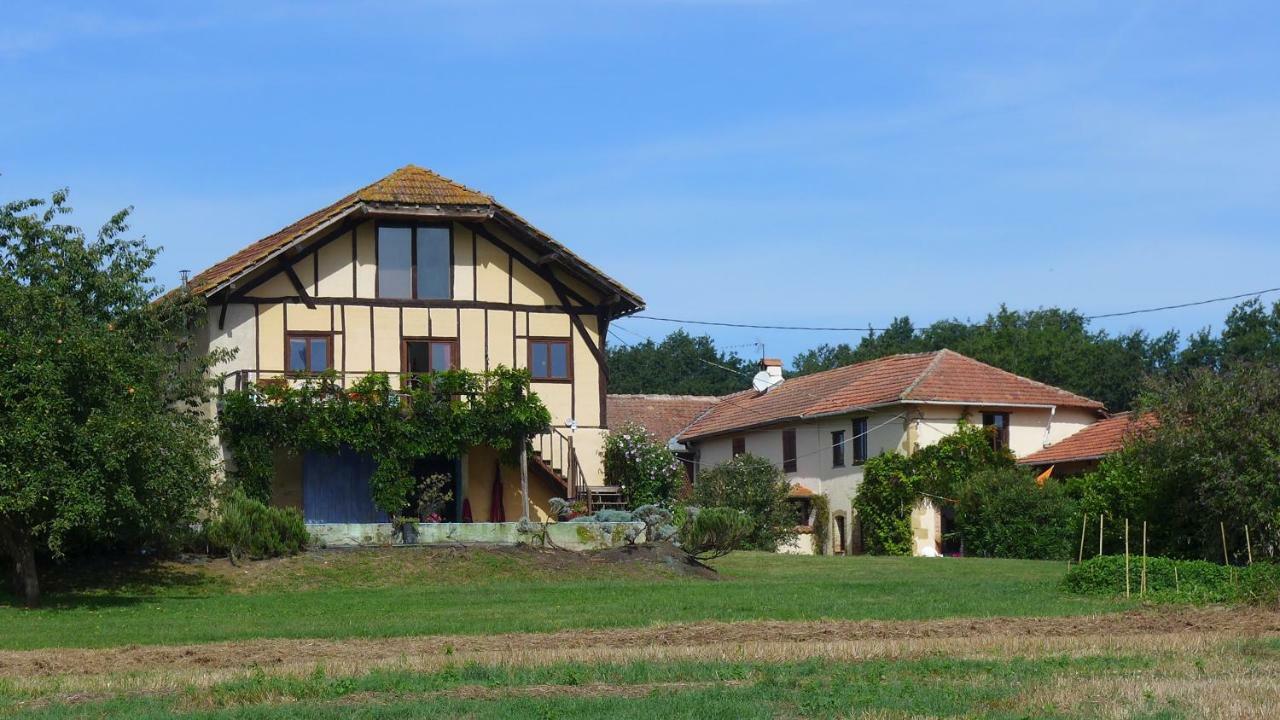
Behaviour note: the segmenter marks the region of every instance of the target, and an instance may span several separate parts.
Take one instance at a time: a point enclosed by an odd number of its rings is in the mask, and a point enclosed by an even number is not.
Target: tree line
[[[1115,412],[1133,408],[1146,379],[1179,375],[1199,367],[1217,371],[1241,362],[1280,362],[1280,301],[1268,306],[1256,298],[1232,307],[1218,333],[1207,327],[1184,338],[1174,330],[1155,335],[1142,330],[1114,334],[1090,327],[1090,321],[1078,311],[1058,308],[1014,310],[1003,305],[977,324],[950,318],[918,329],[908,316],[895,318],[884,331],[870,332],[856,343],[823,344],[794,356],[789,374],[803,375],[901,353],[929,352],[946,348],[1000,368],[1098,400]],[[609,348],[610,392],[709,395],[721,395],[748,388],[754,362],[717,348],[709,335],[693,336],[680,329],[663,338]]]

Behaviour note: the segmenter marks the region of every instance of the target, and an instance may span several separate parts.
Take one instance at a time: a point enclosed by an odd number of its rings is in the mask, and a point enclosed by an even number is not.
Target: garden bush
[[[309,537],[301,514],[297,509],[269,507],[257,500],[250,498],[237,489],[224,500],[207,529],[208,539],[212,547],[227,553],[234,564],[243,558],[258,559],[295,554],[306,548]]]
[[[988,557],[1035,559],[1063,559],[1071,556],[1074,535],[1075,505],[1057,481],[1049,480],[1040,486],[1028,470],[1009,468],[979,472],[958,484],[955,520],[961,534],[965,554]]]
[[[678,458],[663,444],[654,440],[644,428],[634,423],[627,423],[620,429],[612,432],[607,436],[603,453],[605,479],[607,484],[619,486],[623,489],[630,503],[636,506],[647,505],[671,505],[686,476]]]
[[[1147,557],[1147,597],[1155,601],[1208,603],[1213,602],[1244,602],[1273,605],[1280,601],[1280,563],[1262,562],[1243,567],[1226,566],[1201,560],[1178,560],[1162,557]],[[1125,592],[1125,558],[1119,555],[1105,555],[1087,560],[1071,569],[1062,582],[1063,590],[1077,594],[1114,596]],[[1139,593],[1142,565],[1142,558],[1131,556],[1129,561],[1130,593],[1135,596]]]
[[[910,513],[919,500],[918,481],[912,472],[909,458],[896,453],[887,453],[868,459],[865,465],[863,480],[853,501],[855,512],[862,529],[864,551],[871,554],[898,555],[911,555],[913,546]]]
[[[694,481],[693,504],[706,508],[718,507],[731,508],[744,514],[752,524],[744,548],[772,551],[796,537],[794,509],[789,501],[790,484],[775,465],[763,458],[745,453],[731,460],[698,473]]]
[[[727,507],[710,507],[706,508],[688,507],[686,511],[686,519],[678,534],[681,548],[689,555],[699,560],[708,560],[723,556],[734,550],[743,548],[752,536],[753,522],[743,511]]]

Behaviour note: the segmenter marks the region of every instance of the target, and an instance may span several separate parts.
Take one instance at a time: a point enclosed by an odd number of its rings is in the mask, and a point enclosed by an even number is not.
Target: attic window
[[[983,424],[991,435],[991,441],[994,449],[999,450],[1009,447],[1010,413],[983,413]]]
[[[414,226],[380,225],[377,229],[377,297],[391,299],[449,299],[452,295],[451,231],[449,227],[420,225]]]

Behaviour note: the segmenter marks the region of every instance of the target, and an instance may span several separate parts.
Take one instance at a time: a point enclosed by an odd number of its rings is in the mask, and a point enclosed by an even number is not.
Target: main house
[[[750,390],[723,397],[681,431],[674,440],[683,444],[699,467],[711,467],[744,452],[766,457],[782,468],[800,499],[818,493],[827,495],[831,513],[831,552],[858,551],[860,544],[851,504],[863,478],[863,462],[876,454],[893,451],[908,454],[953,432],[961,421],[991,427],[994,440],[1019,457],[1028,456],[1074,434],[1105,416],[1100,402],[996,368],[948,350],[898,355],[784,380],[778,360],[764,360],[762,365],[774,378],[765,391]],[[949,515],[930,502],[922,502],[912,516],[917,554],[941,551]]]
[[[261,381],[331,371],[346,385],[375,372],[393,376],[452,368],[482,371],[501,365],[529,369],[533,389],[551,412],[551,431],[533,440],[529,496],[540,516],[546,514],[550,497],[572,495],[602,484],[600,453],[607,427],[605,346],[609,321],[642,309],[644,300],[489,196],[411,164],[257,241],[190,279],[188,289],[207,298],[209,318],[204,339],[206,349],[233,349],[235,358],[214,369],[224,389],[239,389]],[[367,459],[309,453],[294,457],[280,451],[276,459],[271,502],[299,508],[309,524],[386,522],[369,497]],[[521,505],[519,468],[502,467],[492,449],[479,447],[458,458],[437,458],[435,470],[452,475],[455,501],[445,520],[492,519]]]

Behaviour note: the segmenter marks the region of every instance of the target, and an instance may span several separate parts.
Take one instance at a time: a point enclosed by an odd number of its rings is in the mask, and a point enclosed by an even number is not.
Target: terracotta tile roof
[[[194,293],[209,293],[261,261],[361,209],[392,209],[398,206],[440,206],[452,208],[480,220],[488,216],[500,217],[503,221],[549,247],[570,264],[638,307],[643,307],[643,299],[539,230],[488,195],[444,177],[428,169],[413,165],[408,165],[255,242],[193,277],[189,286]]]
[[[1088,426],[1048,447],[1019,459],[1017,463],[1027,465],[1044,465],[1098,459],[1117,451],[1136,433],[1154,426],[1157,421],[1153,414],[1136,417],[1130,413],[1121,413]]]
[[[645,394],[609,394],[606,399],[609,430],[616,430],[628,423],[635,423],[643,427],[659,441],[666,442],[674,438],[721,398],[713,396],[665,395]]]
[[[743,429],[891,404],[941,402],[996,406],[1025,405],[1048,405],[1080,407],[1101,410],[1102,403],[982,363],[949,350],[897,355],[789,379],[763,395],[750,390],[727,396],[680,435],[680,440],[689,440]]]

